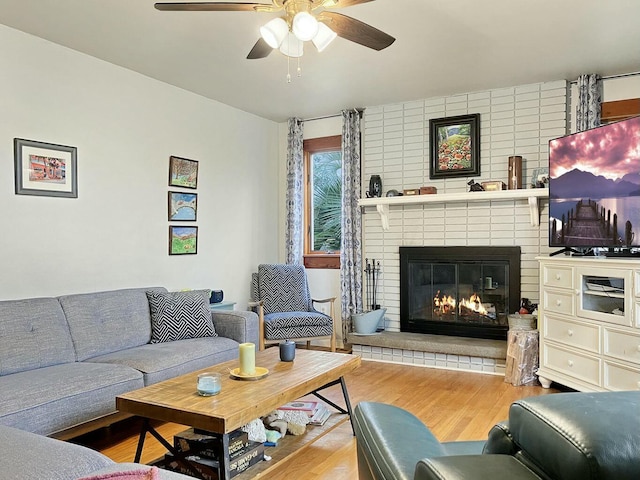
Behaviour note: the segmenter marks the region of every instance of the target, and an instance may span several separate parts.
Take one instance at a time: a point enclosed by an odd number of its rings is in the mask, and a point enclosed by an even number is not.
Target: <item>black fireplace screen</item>
[[[508,328],[507,315],[518,309],[520,293],[520,247],[400,247],[401,305],[401,331],[482,338],[504,339]]]

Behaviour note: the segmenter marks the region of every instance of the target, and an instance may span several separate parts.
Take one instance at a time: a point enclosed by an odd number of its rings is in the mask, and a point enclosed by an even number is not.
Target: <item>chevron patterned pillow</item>
[[[179,292],[162,292],[150,291],[146,292],[150,307],[152,332],[150,343],[160,343],[184,339],[217,336],[212,320],[209,305],[210,290],[194,290]]]

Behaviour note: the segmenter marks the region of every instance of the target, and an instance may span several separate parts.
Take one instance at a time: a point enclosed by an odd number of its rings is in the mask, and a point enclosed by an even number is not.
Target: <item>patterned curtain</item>
[[[363,307],[362,290],[362,276],[361,211],[357,204],[361,191],[360,111],[355,110],[344,110],[342,114],[343,118],[342,141],[342,185],[341,260],[340,278],[341,282],[342,337],[346,342],[346,334],[352,330],[351,321],[351,314],[361,312]]]
[[[576,131],[583,131],[600,125],[601,112],[602,82],[597,74],[585,74],[579,76],[577,83],[578,85],[578,103],[576,113]]]
[[[288,123],[287,173],[286,212],[286,264],[302,264],[303,256],[304,191],[303,158],[303,120],[296,118],[289,118]]]

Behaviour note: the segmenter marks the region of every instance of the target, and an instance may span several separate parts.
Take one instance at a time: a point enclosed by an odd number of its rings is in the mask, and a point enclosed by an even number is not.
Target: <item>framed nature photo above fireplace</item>
[[[480,175],[480,114],[471,114],[458,116],[435,119],[430,119],[430,179],[464,176]]]

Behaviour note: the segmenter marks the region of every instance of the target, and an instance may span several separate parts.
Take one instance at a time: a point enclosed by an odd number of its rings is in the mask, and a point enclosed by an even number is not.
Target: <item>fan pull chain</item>
[[[291,57],[287,56],[287,83],[291,83],[290,66],[290,58]]]
[[[297,76],[300,77],[301,77],[301,70],[300,61],[300,57],[298,57],[297,60]]]

